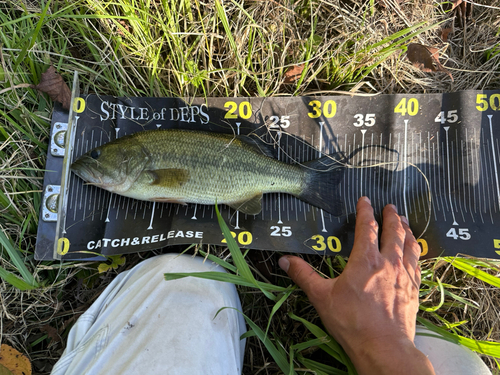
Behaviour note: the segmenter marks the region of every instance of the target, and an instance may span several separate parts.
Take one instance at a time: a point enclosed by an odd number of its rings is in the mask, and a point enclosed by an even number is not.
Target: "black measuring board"
[[[218,205],[240,247],[291,252],[348,255],[353,243],[356,200],[363,195],[370,196],[378,221],[383,207],[389,203],[396,204],[400,213],[408,216],[413,233],[419,237],[423,258],[461,253],[497,259],[500,254],[500,91],[465,91],[444,94],[260,98],[197,98],[189,100],[174,98],[120,98],[90,95],[75,98],[73,106],[75,137],[70,158],[74,160],[91,149],[125,135],[149,129],[184,128],[236,134],[255,134],[275,146],[275,157],[287,163],[302,163],[327,155],[342,155],[346,170],[332,198],[341,201],[342,214],[335,217],[292,196],[282,193],[264,194],[262,213],[255,216],[242,214],[224,205]],[[223,244],[223,237],[217,223],[214,207],[196,204],[181,205],[138,201],[113,194],[87,184],[70,172],[66,192],[65,218],[61,235],[50,242],[55,222],[46,222],[41,212],[39,234],[36,253],[37,259],[52,259],[57,246],[62,259],[84,259],[95,253],[109,255],[148,250],[175,244],[205,243]],[[45,175],[44,192],[48,184],[56,184],[61,172],[49,172]],[[49,152],[47,170],[57,169],[57,158]],[[53,126],[65,114],[59,109],[54,113]]]

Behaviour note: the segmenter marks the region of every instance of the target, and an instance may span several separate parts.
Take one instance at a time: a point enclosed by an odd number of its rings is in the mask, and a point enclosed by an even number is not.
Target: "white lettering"
[[[174,238],[175,232],[176,231],[169,231],[167,237],[168,239],[173,238]]]
[[[195,106],[191,107],[191,117],[190,122],[194,122],[196,121],[195,119],[195,115],[199,115],[200,111],[199,107],[198,106]]]
[[[159,235],[153,235],[151,238],[151,243],[155,243],[158,242]]]
[[[101,247],[107,247],[109,242],[112,240],[104,238],[103,241],[103,246]]]
[[[109,111],[106,110],[105,105],[108,106],[109,106],[109,103],[107,101],[103,101],[101,104],[101,111],[107,116],[105,117],[104,117],[100,115],[100,120],[103,121],[107,120],[109,117]]]
[[[132,242],[131,245],[139,245],[140,243],[139,238],[137,237],[135,237]]]
[[[175,234],[175,238],[180,237],[184,237],[184,233],[182,231],[178,231],[176,235]]]
[[[146,236],[142,238],[142,244],[149,244],[150,236]]]
[[[203,232],[198,232],[198,230],[195,234],[195,238],[203,238]]]
[[[111,241],[111,246],[114,247],[118,247],[120,243],[120,240],[119,239],[115,239]]]
[[[125,238],[121,240],[120,246],[128,246],[130,242],[130,238]]]
[[[164,234],[161,234],[160,239],[160,241],[162,241],[166,240],[166,237],[165,239]]]
[[[143,107],[139,108],[140,110],[140,120],[149,120],[148,108],[141,108]]]
[[[184,122],[189,122],[189,107],[182,107],[180,108],[181,114],[181,121]]]
[[[87,249],[90,250],[96,249],[95,248],[95,241],[89,241],[87,245]]]
[[[179,110],[175,108],[170,108],[171,113],[170,120],[173,121],[178,121],[180,116],[179,114]],[[174,115],[174,110],[175,112],[175,118]]]
[[[208,114],[208,108],[206,104],[202,104],[200,107],[200,120],[202,124],[206,124],[209,122],[210,118]],[[207,112],[205,112],[204,113],[203,108],[206,108],[207,110]]]
[[[96,244],[94,248],[95,249],[101,248],[101,240],[99,240]]]
[[[121,119],[125,119],[125,114],[127,110],[130,107],[125,106],[121,104],[117,104],[117,105],[119,108],[121,116]]]
[[[186,238],[192,238],[194,236],[194,232],[192,231],[187,231],[186,234]]]
[[[162,108],[161,111],[161,120],[165,120],[165,113],[167,110],[167,108]]]

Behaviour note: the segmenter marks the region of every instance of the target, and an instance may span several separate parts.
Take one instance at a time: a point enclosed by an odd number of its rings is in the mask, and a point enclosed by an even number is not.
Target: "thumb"
[[[290,277],[308,296],[312,303],[311,297],[318,294],[318,293],[324,286],[325,280],[317,273],[312,268],[309,264],[299,257],[286,255],[280,258],[278,264]]]

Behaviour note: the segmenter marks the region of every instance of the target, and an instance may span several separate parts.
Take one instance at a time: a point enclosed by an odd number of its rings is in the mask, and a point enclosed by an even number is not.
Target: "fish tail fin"
[[[344,206],[340,197],[338,186],[344,174],[346,168],[345,163],[345,158],[343,154],[333,154],[309,162],[303,163],[302,167],[306,169],[306,185],[304,190],[299,196],[300,199],[329,213],[337,217],[344,215]]]

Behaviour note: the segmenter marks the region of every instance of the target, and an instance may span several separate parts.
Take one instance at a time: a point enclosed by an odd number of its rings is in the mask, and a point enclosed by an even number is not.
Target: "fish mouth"
[[[79,160],[77,160],[71,164],[70,168],[76,175],[84,180],[84,181],[95,184],[100,182],[100,180],[95,174],[91,167],[90,169],[80,158]]]

